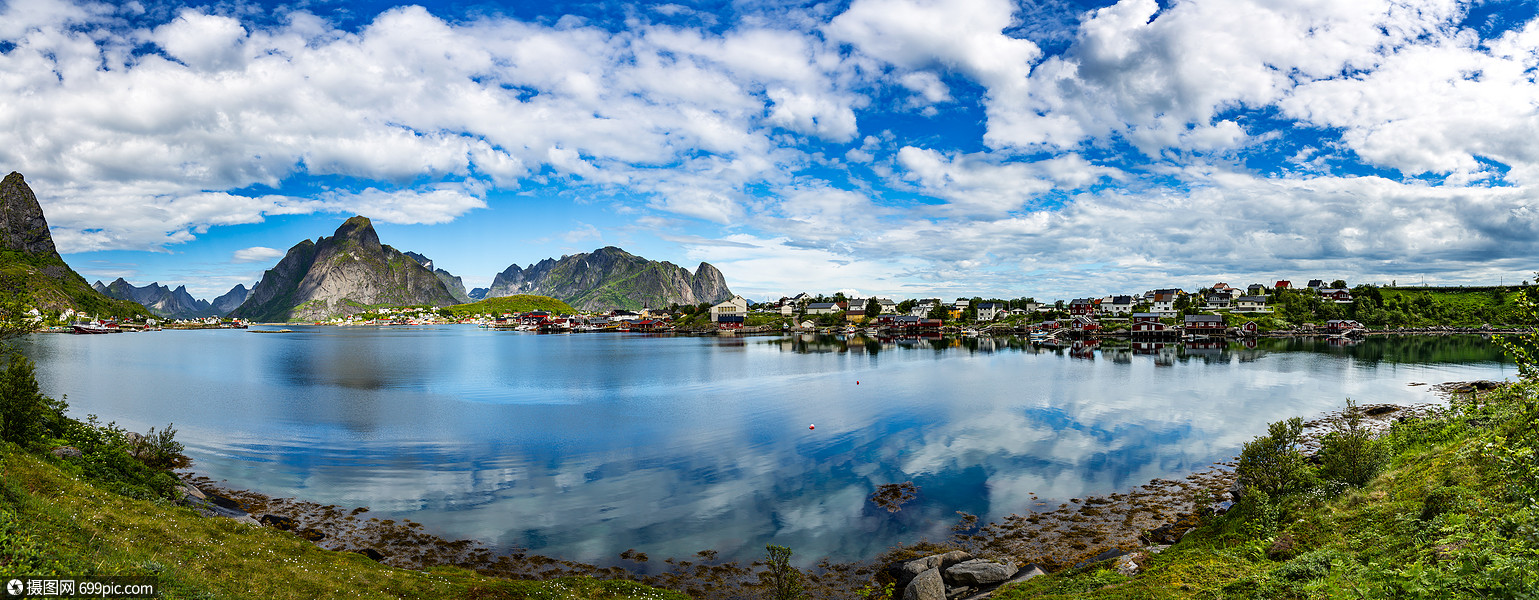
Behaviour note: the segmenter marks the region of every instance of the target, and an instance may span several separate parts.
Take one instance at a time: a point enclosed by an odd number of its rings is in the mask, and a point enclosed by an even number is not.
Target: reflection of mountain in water
[[[436,534],[532,548],[554,556],[611,564],[629,547],[660,558],[716,548],[723,558],[756,559],[768,542],[793,547],[798,558],[866,559],[899,542],[945,539],[960,510],[990,521],[1033,508],[1032,496],[1058,500],[1128,489],[1156,478],[1177,478],[1231,456],[1269,422],[1338,408],[1347,396],[1365,403],[1428,401],[1435,397],[1406,382],[1502,378],[1499,364],[1399,365],[1390,370],[1350,355],[1364,347],[1290,346],[1291,340],[1261,340],[1257,349],[1135,345],[1108,341],[1090,346],[1094,360],[1008,338],[914,339],[643,337],[620,334],[538,335],[460,327],[388,328],[297,327],[291,336],[211,332],[193,337],[114,336],[102,341],[55,335],[25,339],[47,394],[68,394],[72,407],[139,430],[173,421],[202,473],[235,486],[344,506],[370,506],[379,518],[410,518]],[[906,481],[919,485],[918,498],[890,514],[866,500],[878,485]],[[147,370],[135,359],[153,353],[166,359]],[[74,347],[88,342],[105,351],[85,354]]]

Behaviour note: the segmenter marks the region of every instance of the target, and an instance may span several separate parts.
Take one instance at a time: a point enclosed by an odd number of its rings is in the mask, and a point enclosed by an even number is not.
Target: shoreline
[[[1198,522],[1198,513],[1226,511],[1236,458],[1211,464],[1180,479],[1156,479],[1129,490],[1071,499],[1030,498],[1034,503],[998,521],[979,525],[975,516],[962,513],[950,539],[935,541],[920,539],[902,543],[877,556],[837,563],[822,557],[807,573],[811,597],[848,597],[894,560],[934,549],[960,549],[980,557],[1004,559],[1054,572],[1125,554],[1157,544],[1171,544]],[[348,508],[291,498],[275,498],[256,491],[232,488],[191,471],[177,474],[219,505],[243,511],[262,525],[288,531],[325,549],[359,553],[389,566],[417,571],[440,565],[457,566],[499,578],[540,580],[566,576],[587,576],[602,579],[627,579],[687,593],[698,598],[732,598],[759,589],[759,563],[717,559],[716,551],[705,549],[689,557],[669,557],[652,563],[645,553],[615,549],[618,557],[634,565],[604,567],[516,550],[501,552],[476,539],[449,540],[427,532],[419,522],[372,518],[367,507]],[[1388,429],[1398,419],[1424,416],[1443,409],[1453,395],[1483,388],[1484,382],[1449,382],[1428,386],[1441,400],[1408,405],[1364,404],[1365,422],[1376,434]],[[1313,454],[1342,409],[1315,415],[1305,422],[1304,454]]]

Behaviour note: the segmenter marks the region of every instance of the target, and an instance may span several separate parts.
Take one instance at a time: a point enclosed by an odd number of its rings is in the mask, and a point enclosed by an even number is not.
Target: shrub
[[[66,404],[61,400],[53,400],[43,395],[35,377],[35,368],[32,361],[18,353],[12,352],[4,371],[0,371],[0,439],[24,446],[34,445],[44,439],[58,434],[62,429]]]
[[[183,453],[184,447],[181,443],[174,440],[176,432],[172,424],[168,424],[164,430],[157,432],[153,427],[143,436],[138,438],[131,449],[132,454],[147,465],[153,468],[162,470],[186,466],[191,463]]]
[[[773,545],[767,545],[766,561],[768,570],[765,576],[770,585],[770,599],[775,600],[800,600],[803,596],[803,589],[800,572],[794,567],[790,565],[789,559],[793,552],[788,547]]]
[[[1275,501],[1309,488],[1313,482],[1313,474],[1305,459],[1297,450],[1302,434],[1302,418],[1295,417],[1284,421],[1269,424],[1268,434],[1245,444],[1236,470],[1239,483],[1244,487],[1246,495],[1259,491]]]
[[[1370,431],[1362,424],[1364,412],[1349,398],[1342,416],[1334,425],[1334,430],[1323,438],[1320,454],[1322,461],[1321,478],[1355,487],[1363,487],[1383,469],[1387,461],[1387,454],[1382,444],[1375,440]]]

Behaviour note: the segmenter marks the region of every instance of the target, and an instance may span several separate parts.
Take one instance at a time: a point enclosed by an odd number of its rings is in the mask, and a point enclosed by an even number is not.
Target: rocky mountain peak
[[[358,243],[367,252],[380,252],[382,245],[377,234],[372,226],[371,220],[362,216],[355,216],[346,220],[335,232],[333,238],[337,243],[351,241]]]
[[[0,181],[0,245],[5,249],[20,251],[29,254],[38,254],[58,257],[57,252],[41,207],[35,195],[19,172],[12,172]]]

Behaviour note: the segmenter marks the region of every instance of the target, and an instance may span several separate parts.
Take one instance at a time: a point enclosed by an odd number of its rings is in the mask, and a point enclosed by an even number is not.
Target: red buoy
[[[809,426],[809,430],[815,429],[815,425],[811,424]]]
[[[861,383],[858,381],[856,381],[856,384],[858,385]]]

